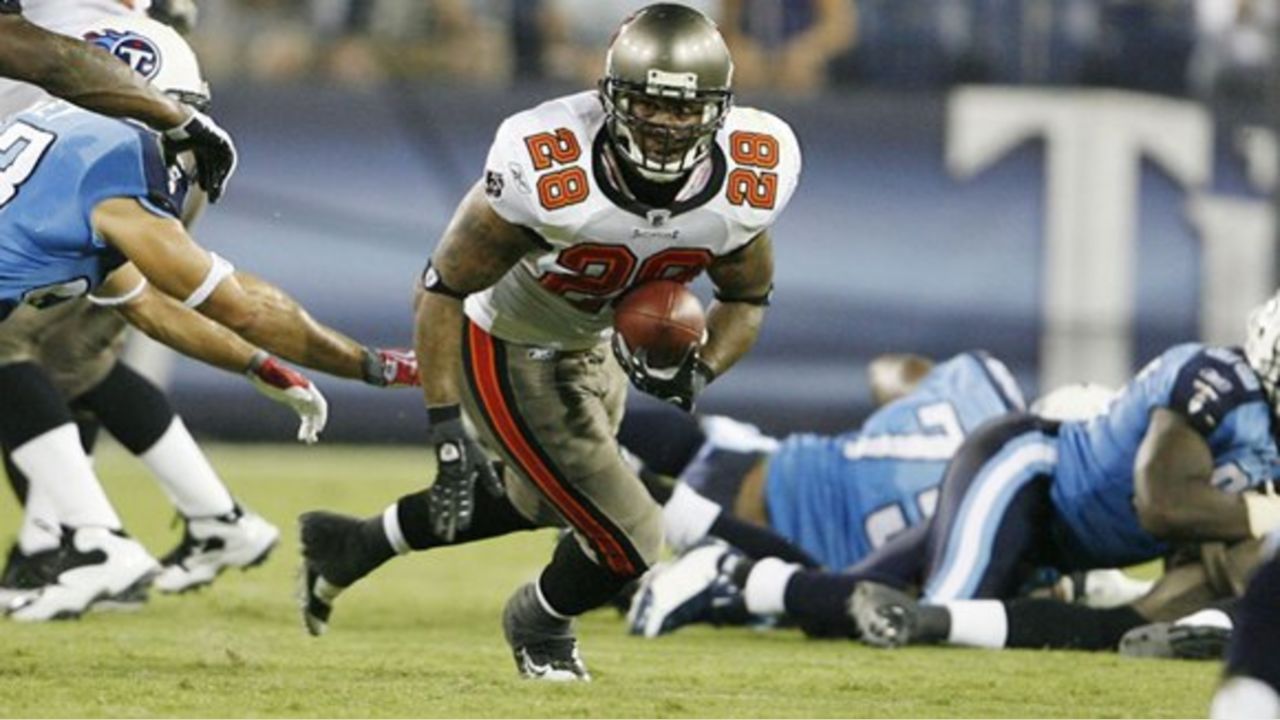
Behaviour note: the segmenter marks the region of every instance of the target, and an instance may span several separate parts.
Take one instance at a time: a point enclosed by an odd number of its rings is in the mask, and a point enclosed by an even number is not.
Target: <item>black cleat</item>
[[[0,606],[6,606],[19,599],[33,595],[46,585],[55,582],[61,565],[61,546],[29,554],[22,552],[16,542],[10,548],[3,571],[0,571]]]
[[[528,583],[518,589],[508,601],[503,612],[503,631],[512,651],[520,675],[525,678],[552,681],[590,681],[590,676],[579,654],[571,620],[557,618],[546,611],[537,597],[536,584]]]
[[[1120,654],[1132,657],[1148,657],[1190,659],[1222,659],[1226,652],[1231,636],[1231,629],[1214,625],[1182,624],[1163,622],[1157,622],[1133,628],[1122,637],[1119,644]]]
[[[364,574],[358,570],[360,566],[358,558],[360,519],[328,512],[318,511],[302,514],[299,519],[303,564],[299,579],[300,583],[299,596],[304,623],[309,633],[314,636],[322,635],[326,631],[333,604],[339,594]]]

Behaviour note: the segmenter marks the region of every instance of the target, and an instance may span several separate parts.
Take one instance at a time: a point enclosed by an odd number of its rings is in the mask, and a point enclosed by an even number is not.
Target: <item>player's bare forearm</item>
[[[462,336],[465,319],[461,300],[423,291],[417,295],[415,326],[415,349],[419,362],[420,379],[426,407],[436,407],[459,404],[461,398],[460,389],[462,354]]]
[[[465,295],[481,291],[493,285],[527,253],[536,247],[524,230],[505,221],[494,212],[484,196],[482,183],[476,183],[460,204],[430,260],[442,285],[437,293],[420,289],[416,298],[415,346],[420,365],[421,383],[426,404],[430,407],[456,404],[460,401],[461,340],[465,319],[462,300],[451,295]]]
[[[772,287],[773,273],[773,258],[771,238],[763,232],[744,247],[725,257],[717,259],[708,269],[708,273],[717,290],[718,299],[710,308],[707,319],[708,341],[701,351],[702,359],[718,377],[735,364],[755,343],[764,317],[765,305]]]
[[[86,43],[47,31],[16,16],[2,16],[0,20],[0,74],[36,85],[48,92],[92,111],[111,116],[137,118],[160,131],[181,125],[189,113],[179,102],[154,89],[127,65]]]
[[[724,373],[749,351],[756,341],[763,321],[765,308],[761,306],[734,302],[714,302],[708,312],[707,321],[708,341],[700,352],[700,357],[711,369],[717,377]]]
[[[117,308],[128,322],[155,340],[189,357],[230,372],[241,373],[247,369],[258,349],[230,330],[189,309],[163,293],[149,289],[135,299]]]
[[[298,303],[278,287],[247,273],[238,272],[222,284],[239,284],[255,311],[252,322],[247,327],[233,328],[244,338],[287,360],[336,376],[351,379],[363,379],[364,346],[336,330],[318,322]]]
[[[1135,458],[1135,505],[1141,525],[1153,535],[1164,540],[1218,540],[1233,541],[1250,537],[1248,516],[1242,497],[1219,490],[1212,485],[1213,459],[1207,442],[1183,417],[1168,409],[1158,408],[1152,412],[1149,428]]]

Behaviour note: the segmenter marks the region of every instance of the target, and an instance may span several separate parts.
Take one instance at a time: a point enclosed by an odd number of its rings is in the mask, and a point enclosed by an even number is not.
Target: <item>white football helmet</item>
[[[1076,421],[1085,420],[1104,413],[1109,404],[1117,395],[1116,391],[1103,385],[1092,383],[1078,383],[1060,387],[1036,400],[1031,406],[1031,412],[1047,419],[1063,421]]]
[[[1280,293],[1277,294],[1252,311],[1247,319],[1244,350],[1247,361],[1259,378],[1269,401],[1274,410],[1277,406],[1276,399],[1277,387],[1280,382],[1280,324]]]
[[[79,34],[85,41],[105,50],[127,64],[157,88],[183,102],[205,112],[210,102],[210,89],[203,78],[196,55],[186,41],[173,28],[143,15],[142,14],[103,17],[86,26]]]

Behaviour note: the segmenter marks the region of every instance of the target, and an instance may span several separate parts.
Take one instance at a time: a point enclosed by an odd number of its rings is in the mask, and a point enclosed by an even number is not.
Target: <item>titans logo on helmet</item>
[[[160,51],[151,40],[135,32],[107,30],[103,32],[90,32],[85,37],[85,41],[107,50],[149,80],[153,79],[159,72],[162,62]]]

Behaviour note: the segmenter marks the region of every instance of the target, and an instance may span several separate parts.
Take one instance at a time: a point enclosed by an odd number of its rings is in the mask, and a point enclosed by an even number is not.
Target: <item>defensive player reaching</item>
[[[1165,351],[1130,382],[1106,414],[1085,423],[1054,423],[1026,415],[990,424],[967,441],[946,474],[938,512],[926,532],[912,539],[925,563],[911,565],[882,551],[867,564],[866,572],[902,589],[923,578],[923,605],[879,583],[859,583],[849,605],[866,642],[891,646],[914,642],[948,642],[989,647],[1037,645],[1064,626],[1038,607],[1002,602],[1014,594],[1028,562],[1068,569],[1127,565],[1163,556],[1174,542],[1218,541],[1233,542],[1259,537],[1280,525],[1280,498],[1258,491],[1269,487],[1277,454],[1272,428],[1277,382],[1280,378],[1280,301],[1274,298],[1250,315],[1245,351],[1187,343]]]
[[[187,192],[191,157],[179,156],[180,165],[166,165],[157,136],[138,126],[92,114],[59,101],[21,113],[0,128],[0,142],[9,158],[0,189],[0,333],[20,335],[47,321],[52,328],[69,304],[86,295],[146,324],[166,341],[219,366],[240,372],[265,361],[274,367],[272,383],[286,401],[306,410],[320,407],[306,390],[310,383],[257,352],[254,344],[292,360],[333,374],[383,384],[405,384],[414,365],[393,354],[367,349],[317,322],[278,289],[258,279],[235,272],[228,262],[195,245],[179,220],[186,203],[197,201],[198,191]],[[92,562],[65,569],[38,594],[10,611],[12,618],[34,620],[78,614],[100,597],[117,595],[146,582],[158,568],[143,548],[120,532],[120,522],[93,475],[62,397],[35,363],[17,362],[5,366],[6,409],[0,416],[0,439],[33,488],[51,499],[53,514],[66,529],[67,542]],[[198,100],[206,90],[193,55],[178,35],[159,31],[145,37],[163,43],[167,72],[160,87]],[[221,324],[170,323],[176,305],[193,308]]]
[[[183,540],[164,558],[154,586],[166,592],[180,592],[209,583],[226,567],[243,567],[261,561],[275,544],[279,530],[235,502],[159,388],[119,360],[126,324],[120,313],[77,298],[57,311],[57,318],[43,317],[21,329],[11,322],[0,335],[0,365],[33,361],[47,373],[62,396],[71,399],[85,452],[92,452],[99,427],[103,426],[151,469],[184,519]],[[119,18],[161,14],[189,25],[194,20],[190,3],[183,10],[174,3],[129,4],[116,0],[33,1],[27,3],[27,20],[64,35],[91,37],[91,42],[129,65],[143,80],[161,73],[167,64],[158,54],[157,42],[146,37],[155,25],[123,21]],[[25,510],[22,528],[0,574],[0,605],[30,594],[55,578],[67,558],[60,545],[60,525],[46,498],[30,491],[28,480],[11,460],[8,448],[1,448],[9,481]],[[147,322],[154,332],[210,331],[211,322],[176,303],[153,302],[129,309],[135,322]],[[323,397],[312,384],[278,388],[266,381],[294,380],[275,362],[261,362],[252,376],[259,387],[311,397],[312,407],[303,409],[306,436],[323,428]],[[0,78],[0,118],[7,116],[49,97],[36,87]],[[0,383],[21,377],[0,371]],[[0,397],[9,395],[0,385]]]
[[[126,68],[81,42],[46,30],[21,18],[22,0],[0,0],[0,76],[36,85],[49,93],[96,112],[115,117],[131,117],[145,122],[162,135],[167,152],[192,151],[196,161],[196,177],[213,203],[219,199],[236,168],[237,156],[231,137],[207,116],[176,98],[157,91]],[[32,4],[53,5],[50,0],[35,0]]]
[[[732,105],[732,63],[720,33],[708,18],[682,5],[657,3],[626,19],[612,39],[599,89],[553,100],[505,120],[492,146],[483,179],[465,197],[426,269],[418,302],[417,347],[439,471],[432,488],[404,497],[381,515],[364,520],[316,512],[301,517],[306,587],[305,618],[312,633],[323,632],[336,594],[398,553],[467,542],[548,524],[570,527],[539,579],[516,590],[504,610],[503,627],[522,676],[554,680],[588,679],[573,631],[573,617],[606,602],[653,562],[661,544],[661,512],[620,452],[615,439],[629,375],[637,388],[690,409],[704,385],[730,368],[755,342],[772,283],[772,244],[767,230],[792,196],[800,171],[799,147],[788,125],[770,114]],[[706,268],[718,296],[708,312],[708,340],[676,368],[620,367],[609,358],[610,303],[635,284],[660,278],[689,281]],[[505,460],[505,484],[463,418],[464,408],[485,446]]]

